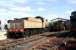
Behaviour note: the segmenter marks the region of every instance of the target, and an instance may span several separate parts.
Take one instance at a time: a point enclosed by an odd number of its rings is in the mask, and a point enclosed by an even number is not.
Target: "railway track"
[[[1,41],[0,42],[0,50],[13,50],[11,49],[16,50],[16,47],[22,45],[22,44],[26,44],[30,42],[32,42],[38,40],[45,37],[38,35],[32,35],[34,36],[24,38],[18,39],[8,39]]]
[[[37,46],[35,45],[38,45],[39,42],[40,44],[44,42],[43,41],[47,40],[46,39],[45,36],[41,36],[41,35],[45,35],[45,33],[41,33],[43,34],[39,34],[28,37],[24,38],[16,39],[8,39],[1,41],[0,42],[0,50],[20,50],[15,48],[23,47],[21,46],[25,44],[26,48],[27,48],[31,47],[30,48]],[[50,34],[54,33],[56,32],[50,32]],[[32,44],[27,44],[30,43]],[[47,33],[48,35],[48,32]],[[40,39],[41,39],[41,40],[40,41]],[[27,47],[27,46],[28,46],[29,47]]]
[[[42,44],[46,42],[47,42],[47,37],[43,37],[45,38],[41,38],[37,40],[30,42],[28,43],[32,46],[26,47],[28,48],[24,47],[23,50],[32,50],[36,48],[37,46]],[[29,49],[29,47],[30,47],[30,48]]]

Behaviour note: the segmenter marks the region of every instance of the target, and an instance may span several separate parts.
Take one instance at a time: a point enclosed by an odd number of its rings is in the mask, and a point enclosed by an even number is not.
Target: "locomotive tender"
[[[10,38],[20,38],[33,35],[36,34],[44,32],[46,30],[48,23],[48,22],[41,17],[25,17],[27,18],[16,19],[16,18],[13,20],[8,20],[9,28],[7,31],[7,37]]]

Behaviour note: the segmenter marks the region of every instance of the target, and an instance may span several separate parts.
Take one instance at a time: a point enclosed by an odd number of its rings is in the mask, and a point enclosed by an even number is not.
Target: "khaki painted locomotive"
[[[16,18],[13,20],[8,20],[9,28],[7,32],[7,37],[10,38],[20,38],[33,35],[36,34],[41,33],[45,31],[46,31],[46,29],[48,25],[48,24],[47,20],[46,20],[41,17],[37,16],[38,17],[29,17],[17,19]]]

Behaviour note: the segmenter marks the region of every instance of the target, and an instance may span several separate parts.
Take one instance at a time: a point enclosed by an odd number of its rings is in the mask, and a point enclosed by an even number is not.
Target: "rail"
[[[14,40],[15,39],[11,40],[9,39],[2,41],[0,41],[0,50],[18,50],[16,48],[21,45],[27,43],[38,40],[45,37],[40,36],[36,37],[38,36],[33,36],[35,37],[31,36],[33,37],[27,38],[16,39]]]

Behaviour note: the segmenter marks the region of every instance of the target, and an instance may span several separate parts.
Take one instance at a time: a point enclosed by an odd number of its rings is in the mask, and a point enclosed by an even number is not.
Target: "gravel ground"
[[[57,45],[57,44],[61,44],[63,41],[62,40],[63,40],[63,38],[60,38],[60,41],[59,38],[56,38],[56,37],[47,38],[46,36],[34,35],[30,37],[26,37],[27,38],[17,39],[17,40],[15,40],[13,39],[13,40],[7,39],[7,41],[5,40],[4,43],[8,43],[13,41],[15,41],[15,42],[23,43],[23,44],[18,45],[10,48],[10,49],[7,48],[7,50],[32,50],[32,48],[36,48],[37,46],[42,45],[49,42],[51,42],[49,44],[51,44],[51,45]],[[36,40],[30,41],[30,40],[32,40],[32,39],[36,39]],[[48,32],[47,34],[52,32]],[[37,39],[38,38],[40,37],[40,39]],[[54,33],[53,31],[52,33]],[[25,43],[23,43],[25,41]],[[2,45],[1,43],[0,45]],[[28,42],[26,43],[26,42]],[[11,45],[13,44],[13,43]],[[18,41],[17,41],[18,40]],[[8,42],[9,41],[9,42]],[[20,42],[19,42],[20,41]],[[30,42],[29,41],[30,41]],[[15,45],[15,44],[14,44]],[[56,47],[55,48],[56,48]]]

